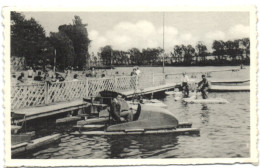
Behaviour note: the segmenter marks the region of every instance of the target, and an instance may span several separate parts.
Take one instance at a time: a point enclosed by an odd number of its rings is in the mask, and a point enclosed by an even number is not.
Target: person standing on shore
[[[209,88],[209,84],[208,80],[207,80],[205,75],[202,75],[202,79],[198,84],[198,90],[202,93],[202,97],[203,99],[207,99],[208,97],[207,92]]]

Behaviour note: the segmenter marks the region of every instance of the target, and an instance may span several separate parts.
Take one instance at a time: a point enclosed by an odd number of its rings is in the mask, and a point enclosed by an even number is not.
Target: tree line
[[[161,65],[164,57],[165,65],[227,65],[250,64],[250,42],[249,38],[241,38],[243,39],[232,40],[234,41],[228,40],[230,41],[215,40],[212,45],[212,52],[210,52],[205,44],[201,41],[198,42],[194,48],[192,45],[175,45],[172,50],[169,54],[163,52],[163,48],[149,48],[140,50],[137,48],[133,48],[126,51],[113,50],[111,46],[107,45],[107,46],[101,48],[99,55],[103,61],[103,64],[108,65]],[[211,59],[208,58],[211,57]]]

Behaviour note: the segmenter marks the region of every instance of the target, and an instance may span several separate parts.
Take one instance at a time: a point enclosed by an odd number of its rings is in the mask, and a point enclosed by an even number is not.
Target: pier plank
[[[26,116],[26,120],[29,120],[37,118],[44,117],[65,112],[74,110],[79,109],[85,107],[87,107],[89,104],[80,99],[76,100],[67,102],[61,102],[44,106],[34,107],[13,110],[13,112],[17,113],[18,114],[25,114]]]

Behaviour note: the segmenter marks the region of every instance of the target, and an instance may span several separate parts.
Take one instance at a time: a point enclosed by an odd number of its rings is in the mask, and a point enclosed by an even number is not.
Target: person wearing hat
[[[209,84],[208,80],[207,80],[205,75],[202,75],[202,79],[198,84],[198,92],[199,90],[202,94],[202,98],[205,99],[209,98],[208,97],[207,92],[209,88]]]

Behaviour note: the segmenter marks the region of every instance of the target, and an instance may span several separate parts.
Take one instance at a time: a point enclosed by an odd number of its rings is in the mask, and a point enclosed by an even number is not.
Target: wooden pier
[[[74,110],[81,110],[91,105],[83,101],[83,98],[88,98],[97,96],[100,91],[107,90],[116,91],[125,94],[128,98],[133,96],[136,94],[150,94],[171,89],[175,87],[176,83],[171,82],[167,83],[165,79],[165,74],[160,73],[158,74],[148,74],[141,77],[135,76],[123,76],[107,78],[91,78],[84,81],[76,81],[56,82],[49,85],[45,83],[41,84],[21,85],[16,86],[12,86],[11,93],[12,112],[26,115],[26,120],[30,120],[34,119],[73,111]]]

